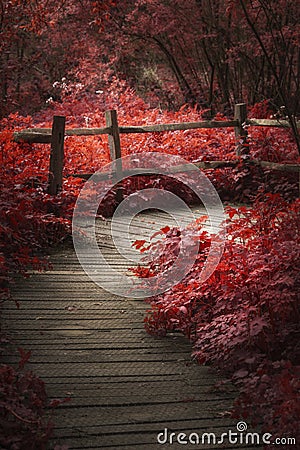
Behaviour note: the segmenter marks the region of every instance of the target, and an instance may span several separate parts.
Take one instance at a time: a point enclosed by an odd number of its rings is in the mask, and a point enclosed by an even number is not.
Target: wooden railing
[[[65,129],[65,116],[54,116],[53,121],[52,128],[37,128],[29,129],[14,133],[14,140],[18,142],[24,141],[30,143],[43,143],[51,144],[48,193],[52,195],[56,195],[62,187],[63,177],[64,141],[64,136],[87,136],[108,135],[111,161],[118,160],[116,167],[117,172],[122,172],[121,149],[120,134],[161,132],[183,130],[188,130],[206,128],[218,128],[231,127],[235,129],[236,147],[236,152],[237,156],[241,155],[246,147],[247,141],[247,127],[252,126],[262,126],[287,128],[291,126],[287,120],[273,120],[251,119],[247,119],[247,107],[245,103],[235,105],[234,120],[224,121],[208,121],[177,123],[161,124],[137,126],[119,126],[116,111],[110,110],[105,112],[106,127],[102,128],[81,128]],[[300,164],[281,164],[253,159],[247,159],[247,164],[254,164],[273,170],[296,172],[300,173]],[[241,162],[238,157],[236,160],[224,161],[207,161],[194,163],[195,166],[204,169],[226,167],[235,167]],[[170,173],[182,172],[188,168],[182,165],[170,168]],[[93,174],[74,174],[73,176],[84,178],[88,178]],[[135,175],[136,169],[126,170],[126,176]],[[103,173],[98,177],[101,179],[107,179],[110,175]],[[145,169],[145,174],[149,174],[149,170]],[[300,128],[300,122],[297,122],[297,127]]]

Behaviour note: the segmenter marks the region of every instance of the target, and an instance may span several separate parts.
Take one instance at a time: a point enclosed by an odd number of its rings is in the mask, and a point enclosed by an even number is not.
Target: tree
[[[93,49],[90,30],[97,28],[97,32],[108,10],[112,4],[111,0],[102,1],[80,0],[65,0],[58,3],[54,0],[0,0],[0,52],[1,96],[0,104],[1,114],[3,116],[15,111],[27,114],[38,110],[44,106],[48,98],[54,96],[53,84],[69,74],[89,52],[89,43]]]
[[[293,2],[289,0],[274,3],[270,0],[257,0],[255,7],[244,0],[239,0],[245,19],[250,30],[256,40],[268,68],[273,88],[271,93],[274,102],[278,105],[284,108],[284,112],[290,123],[300,154],[300,140],[299,133],[296,122],[296,116],[300,111],[299,89],[300,83],[300,60],[299,56],[300,46],[300,36],[299,21],[300,1]],[[261,24],[265,27],[263,33]],[[257,21],[258,16],[262,24]]]
[[[74,83],[80,82],[89,90],[98,90],[101,83],[103,89],[114,77],[126,80],[148,101],[163,108],[176,108],[186,103],[210,109],[212,115],[219,110],[232,114],[234,103],[245,101],[250,104],[269,99],[274,111],[284,111],[283,115],[290,121],[297,144],[300,149],[298,131],[294,120],[300,112],[298,91],[300,82],[299,43],[300,1],[280,0],[276,3],[271,0],[126,0],[121,2],[82,0],[66,0],[60,3],[59,8],[54,0],[27,0],[20,8],[21,0],[2,0],[0,15],[0,38],[2,38],[0,64],[3,114],[17,110],[25,114],[41,107],[49,97],[59,98],[59,91],[52,88],[55,82],[60,82],[63,77]]]
[[[167,97],[163,91],[176,93],[178,104],[185,102],[216,109],[232,110],[234,103],[244,101],[252,104],[269,98],[275,110],[284,110],[291,125],[299,149],[299,139],[295,119],[300,112],[299,98],[298,94],[300,79],[299,48],[299,29],[300,9],[299,1],[283,0],[275,3],[270,0],[260,0],[253,2],[246,0],[178,0],[174,1],[168,0],[128,0],[110,10],[109,27],[114,32],[114,39],[106,42],[108,50],[115,53],[114,62],[117,70],[126,76],[140,91],[152,89],[159,96]]]

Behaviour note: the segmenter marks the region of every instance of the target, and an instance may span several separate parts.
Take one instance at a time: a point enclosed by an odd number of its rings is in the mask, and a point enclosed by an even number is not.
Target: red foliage
[[[210,245],[210,237],[192,228],[186,231],[200,240],[200,252],[196,263],[185,279],[171,290],[150,300],[152,308],[145,320],[146,329],[150,332],[161,335],[169,331],[181,331],[191,339],[194,345],[194,356],[202,363],[214,363],[226,371],[239,386],[241,394],[236,402],[234,415],[247,417],[255,423],[259,420],[264,419],[264,429],[277,435],[293,435],[299,439],[299,333],[300,312],[299,308],[300,272],[299,245],[300,201],[289,204],[279,196],[270,194],[257,200],[251,209],[244,207],[236,209],[228,207],[227,242],[223,256],[216,270],[205,283],[200,284],[198,279]],[[160,270],[158,275],[171,266],[176,253],[178,234],[175,229],[167,234],[166,239],[155,245],[153,256],[150,249],[149,270]]]
[[[108,11],[115,2],[111,0],[96,1],[88,0],[79,1],[67,0],[59,4],[54,0],[34,0],[25,2],[21,0],[0,0],[0,57],[1,79],[0,118],[6,116],[10,113],[18,111],[26,114],[38,111],[54,98],[60,100],[59,92],[55,87],[67,74],[76,82],[77,74],[85,65],[85,72],[89,74],[90,60],[97,68],[99,79],[100,65],[104,66],[102,59],[102,51],[99,51],[99,29],[106,20]],[[78,61],[81,61],[82,67],[78,70]]]
[[[65,80],[63,91],[63,103],[53,103],[49,109],[35,116],[37,126],[51,126],[50,118],[52,114],[67,115],[67,127],[105,127],[104,110],[117,108],[120,125],[145,125],[149,124],[197,121],[201,120],[204,111],[184,105],[179,111],[162,111],[156,108],[152,108],[136,95],[124,82],[114,79],[109,88],[100,94],[87,94],[84,88]],[[205,129],[158,133],[121,134],[122,155],[144,152],[162,152],[181,156],[191,162],[210,160],[227,160],[236,159],[234,130],[229,128]],[[236,168],[226,168],[214,170],[206,170],[206,173],[224,200],[249,201],[258,189],[270,192],[280,192],[288,199],[298,194],[297,174],[272,172],[249,165],[248,167],[241,158],[241,164]],[[67,137],[65,144],[65,162],[64,173],[67,177],[74,173],[89,173],[100,169],[110,161],[107,138],[99,136],[97,137]],[[296,162],[300,160],[290,130],[252,127],[249,130],[249,147],[250,155],[256,158],[278,162]],[[266,102],[255,107],[254,112],[250,111],[250,116],[256,113],[260,116],[268,114]],[[127,189],[135,189],[137,183],[134,179],[127,182]],[[156,181],[156,187],[166,187],[166,180]],[[65,184],[67,192],[74,181],[69,179]],[[218,114],[215,120],[225,120],[224,116]],[[139,181],[145,185],[149,182],[149,178]]]
[[[40,379],[31,372],[23,370],[25,364],[29,358],[30,353],[20,349],[21,358],[18,369],[4,364],[0,364],[0,419],[1,429],[0,444],[1,448],[17,450],[37,449],[44,450],[49,438],[52,433],[53,423],[45,418],[45,411],[48,402],[44,384]]]
[[[61,399],[54,399],[49,402],[44,382],[31,371],[25,370],[25,366],[31,355],[31,351],[26,351],[22,348],[19,348],[20,360],[18,366],[14,368],[6,364],[0,364],[0,424],[1,428],[0,443],[1,449],[14,450],[46,450],[48,441],[53,432],[53,421],[51,415],[46,417],[46,410],[57,407],[70,400],[69,398]],[[0,337],[1,349],[1,356],[5,356],[7,340]],[[69,447],[62,447],[66,450]]]
[[[28,255],[28,263],[34,264],[39,261],[35,259],[30,260],[31,253],[59,241],[64,238],[69,229],[68,213],[66,214],[68,202],[63,203],[64,193],[54,199],[45,192],[48,180],[48,162],[47,147],[39,145],[34,147],[28,144],[17,144],[12,141],[12,128],[16,130],[21,127],[28,126],[31,121],[28,117],[25,121],[17,116],[10,116],[9,120],[4,118],[1,125],[6,128],[0,133],[1,156],[1,166],[0,179],[1,187],[0,202],[1,228],[0,251],[6,258],[13,270],[25,268],[26,261],[17,262],[21,254]]]
[[[258,370],[265,370],[278,360],[278,353],[286,361],[291,361],[291,370],[283,364],[290,378],[279,369],[276,375],[283,387],[289,378],[294,387],[295,371],[292,348],[297,308],[294,297],[297,280],[297,266],[291,262],[297,257],[295,227],[298,202],[291,206],[276,197],[269,196],[268,203],[257,203],[252,215],[245,210],[240,210],[244,217],[231,225],[230,231],[237,239],[230,241],[218,270],[204,286],[199,286],[196,273],[192,273],[188,284],[182,283],[167,294],[158,298],[147,321],[147,328],[163,335],[168,330],[180,329],[194,341],[198,360],[220,361],[221,356],[227,368],[233,360],[237,372],[242,369],[250,372],[246,360],[252,361],[251,374]],[[66,139],[63,191],[54,198],[46,193],[48,174],[49,147],[45,145],[15,144],[12,139],[12,132],[30,126],[49,127],[52,114],[66,114],[68,127],[85,126],[104,126],[103,111],[117,107],[121,125],[195,121],[201,119],[201,113],[195,108],[185,106],[176,112],[165,112],[151,108],[123,83],[115,79],[108,91],[99,98],[98,94],[90,95],[75,84],[65,82],[64,103],[52,103],[49,109],[36,115],[34,119],[12,115],[1,121],[0,145],[1,151],[0,237],[1,293],[3,299],[9,295],[9,272],[25,273],[29,265],[39,269],[45,267],[46,261],[38,255],[46,246],[61,242],[70,232],[70,220],[75,202],[84,181],[70,176],[75,173],[94,172],[110,161],[107,139],[100,137]],[[190,162],[209,159],[232,159],[236,157],[233,130],[202,129],[181,132],[132,135],[122,135],[121,140],[123,155],[152,151],[181,155]],[[284,179],[286,185],[275,183],[278,179],[273,175],[245,167],[242,160],[238,169],[224,169],[205,171],[224,198],[250,199],[257,189],[269,189],[273,182],[276,189],[285,190],[287,197],[291,197],[297,190],[296,180],[289,176]],[[264,130],[251,128],[250,152],[255,156],[278,161],[298,161],[288,130]],[[156,258],[162,268],[172,264],[171,255],[175,256],[181,237],[177,230],[165,228],[166,241],[150,246],[153,258],[148,269],[139,269],[139,274],[147,278],[157,273]],[[125,194],[146,186],[169,189],[189,202],[194,201],[191,193],[166,177],[130,178],[123,182]],[[211,240],[197,224],[198,237],[201,241],[198,268],[202,265]],[[110,192],[100,211],[102,215],[111,213],[114,208],[114,192]],[[243,387],[245,395],[241,399],[239,410],[246,410],[248,398],[256,398]],[[4,372],[11,375],[13,381],[18,379],[18,370],[5,366]],[[283,408],[281,400],[285,394],[276,392],[278,412]],[[248,357],[240,360],[239,350],[243,344]],[[144,249],[143,242],[136,242],[137,248]],[[276,221],[273,210],[278,213],[280,220]],[[30,353],[24,353],[23,363]],[[3,381],[7,382],[11,379],[5,375]],[[189,229],[186,236],[196,230]],[[274,387],[271,383],[266,392]],[[236,212],[230,209],[229,216]],[[285,353],[280,353],[285,344]]]

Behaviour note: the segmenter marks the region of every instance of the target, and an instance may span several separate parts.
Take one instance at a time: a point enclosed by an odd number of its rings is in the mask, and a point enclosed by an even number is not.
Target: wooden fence
[[[108,135],[108,140],[110,151],[110,156],[112,161],[117,160],[116,169],[118,174],[122,173],[127,175],[125,176],[135,175],[137,169],[122,171],[120,134],[137,133],[161,132],[181,130],[188,130],[206,128],[222,128],[229,127],[234,128],[236,141],[236,152],[237,156],[241,155],[247,148],[247,127],[252,126],[277,127],[286,128],[291,127],[287,120],[273,120],[251,119],[247,119],[247,107],[245,103],[235,104],[235,109],[234,120],[224,121],[208,121],[162,124],[138,126],[119,126],[116,111],[110,110],[105,112],[106,127],[102,128],[81,128],[65,129],[65,117],[61,116],[54,116],[53,120],[52,129],[48,128],[40,128],[28,129],[14,133],[14,140],[18,142],[24,141],[30,143],[46,143],[51,145],[49,172],[49,178],[48,193],[52,195],[56,195],[62,187],[63,177],[64,141],[64,136],[85,136]],[[288,172],[298,172],[300,175],[300,164],[282,164],[265,161],[256,160],[251,158],[246,160],[246,164],[255,164],[265,168]],[[207,169],[225,167],[235,167],[241,162],[238,157],[236,160],[224,161],[206,161],[193,164],[200,168]],[[170,168],[170,173],[182,172],[187,168],[183,165]],[[88,178],[93,174],[74,174],[75,177]],[[103,173],[99,178],[106,179],[110,176]],[[150,174],[149,170],[144,169],[144,174]],[[300,128],[300,122],[297,122],[297,127]],[[138,169],[139,173],[142,169]]]

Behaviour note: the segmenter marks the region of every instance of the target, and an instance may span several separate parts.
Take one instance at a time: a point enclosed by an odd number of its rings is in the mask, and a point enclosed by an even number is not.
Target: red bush
[[[210,237],[192,228],[188,232],[200,239],[200,252],[196,263],[185,279],[171,290],[149,300],[152,308],[145,320],[146,329],[152,333],[162,335],[169,331],[180,331],[189,337],[194,345],[194,355],[200,363],[214,363],[230,375],[240,388],[241,394],[235,404],[235,415],[251,418],[254,422],[263,418],[265,430],[281,436],[285,434],[299,438],[299,358],[300,354],[299,339],[299,326],[300,312],[299,308],[300,272],[299,243],[300,201],[289,204],[279,196],[270,194],[257,200],[251,209],[243,207],[236,209],[228,207],[227,241],[223,256],[216,270],[205,283],[199,284],[199,278],[210,244]],[[171,265],[176,254],[179,232],[174,229],[167,233],[166,238],[150,250],[149,270],[160,276]]]
[[[41,450],[46,449],[46,445],[53,429],[53,424],[45,418],[45,412],[48,402],[44,384],[41,380],[31,372],[23,370],[26,360],[30,355],[30,351],[28,354],[21,349],[19,349],[22,356],[18,369],[4,364],[0,365],[0,419],[1,429],[0,444],[1,448],[16,450],[39,449]]]

